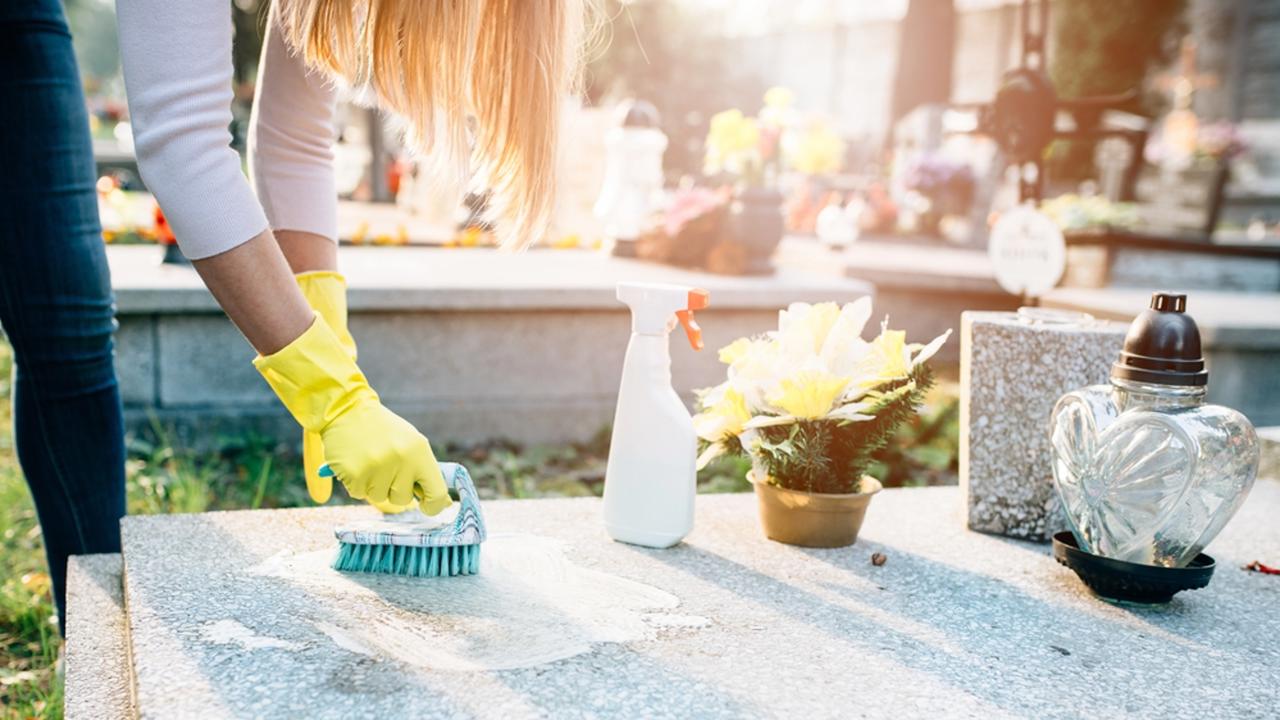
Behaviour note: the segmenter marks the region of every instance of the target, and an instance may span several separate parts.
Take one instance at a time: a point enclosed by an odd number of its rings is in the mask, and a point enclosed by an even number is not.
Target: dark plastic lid
[[[1113,365],[1111,375],[1112,379],[1123,379],[1148,383],[1181,386],[1205,386],[1209,378],[1201,352],[1200,336],[1195,322],[1186,312],[1186,295],[1160,292],[1152,294],[1150,307],[1137,316],[1129,328],[1120,357]]]

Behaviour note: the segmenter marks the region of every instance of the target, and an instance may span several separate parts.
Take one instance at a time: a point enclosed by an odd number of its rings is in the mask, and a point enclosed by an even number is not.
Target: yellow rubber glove
[[[434,516],[452,504],[428,439],[402,418],[385,408],[333,330],[318,315],[308,330],[283,349],[271,355],[257,357],[253,363],[303,429],[320,434],[327,463],[353,498],[401,506],[410,505],[417,496],[422,512]]]
[[[346,282],[341,274],[331,271],[318,271],[298,274],[296,280],[301,291],[308,303],[328,325],[353,361],[358,358],[355,342],[348,330],[348,312],[346,296]],[[324,447],[319,433],[303,430],[303,443],[304,476],[309,493],[313,501],[321,504],[328,501],[332,493],[332,478],[319,476],[319,470],[325,461]]]

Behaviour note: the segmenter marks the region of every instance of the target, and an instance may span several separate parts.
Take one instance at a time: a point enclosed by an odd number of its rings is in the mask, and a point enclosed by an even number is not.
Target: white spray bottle
[[[604,513],[606,529],[614,540],[661,549],[678,544],[692,529],[696,479],[696,438],[690,413],[671,385],[669,334],[678,322],[683,326],[694,350],[702,349],[701,331],[692,313],[707,306],[710,294],[705,290],[676,285],[620,283],[616,297],[631,308],[632,333],[625,358],[604,487]]]

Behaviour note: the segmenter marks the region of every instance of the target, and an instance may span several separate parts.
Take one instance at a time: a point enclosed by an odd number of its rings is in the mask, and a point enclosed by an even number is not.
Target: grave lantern
[[[1240,507],[1255,481],[1260,455],[1259,439],[1247,417],[1231,408],[1204,403],[1209,376],[1201,352],[1199,331],[1187,312],[1187,295],[1154,292],[1150,306],[1133,321],[1106,385],[1093,385],[1064,394],[1053,410],[1051,438],[1055,484],[1072,531],[1055,535],[1055,555],[1099,595],[1107,599],[1148,603],[1166,602],[1179,590],[1204,587],[1213,572],[1213,560],[1201,553]]]

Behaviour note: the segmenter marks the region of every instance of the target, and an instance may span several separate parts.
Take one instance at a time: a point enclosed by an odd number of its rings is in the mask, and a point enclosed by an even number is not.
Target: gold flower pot
[[[873,495],[882,489],[881,483],[873,477],[863,476],[861,483],[862,492],[845,494],[823,494],[784,489],[752,475],[748,476],[752,483],[758,500],[761,522],[766,536],[773,540],[798,546],[824,548],[844,547],[855,543],[867,509]]]

